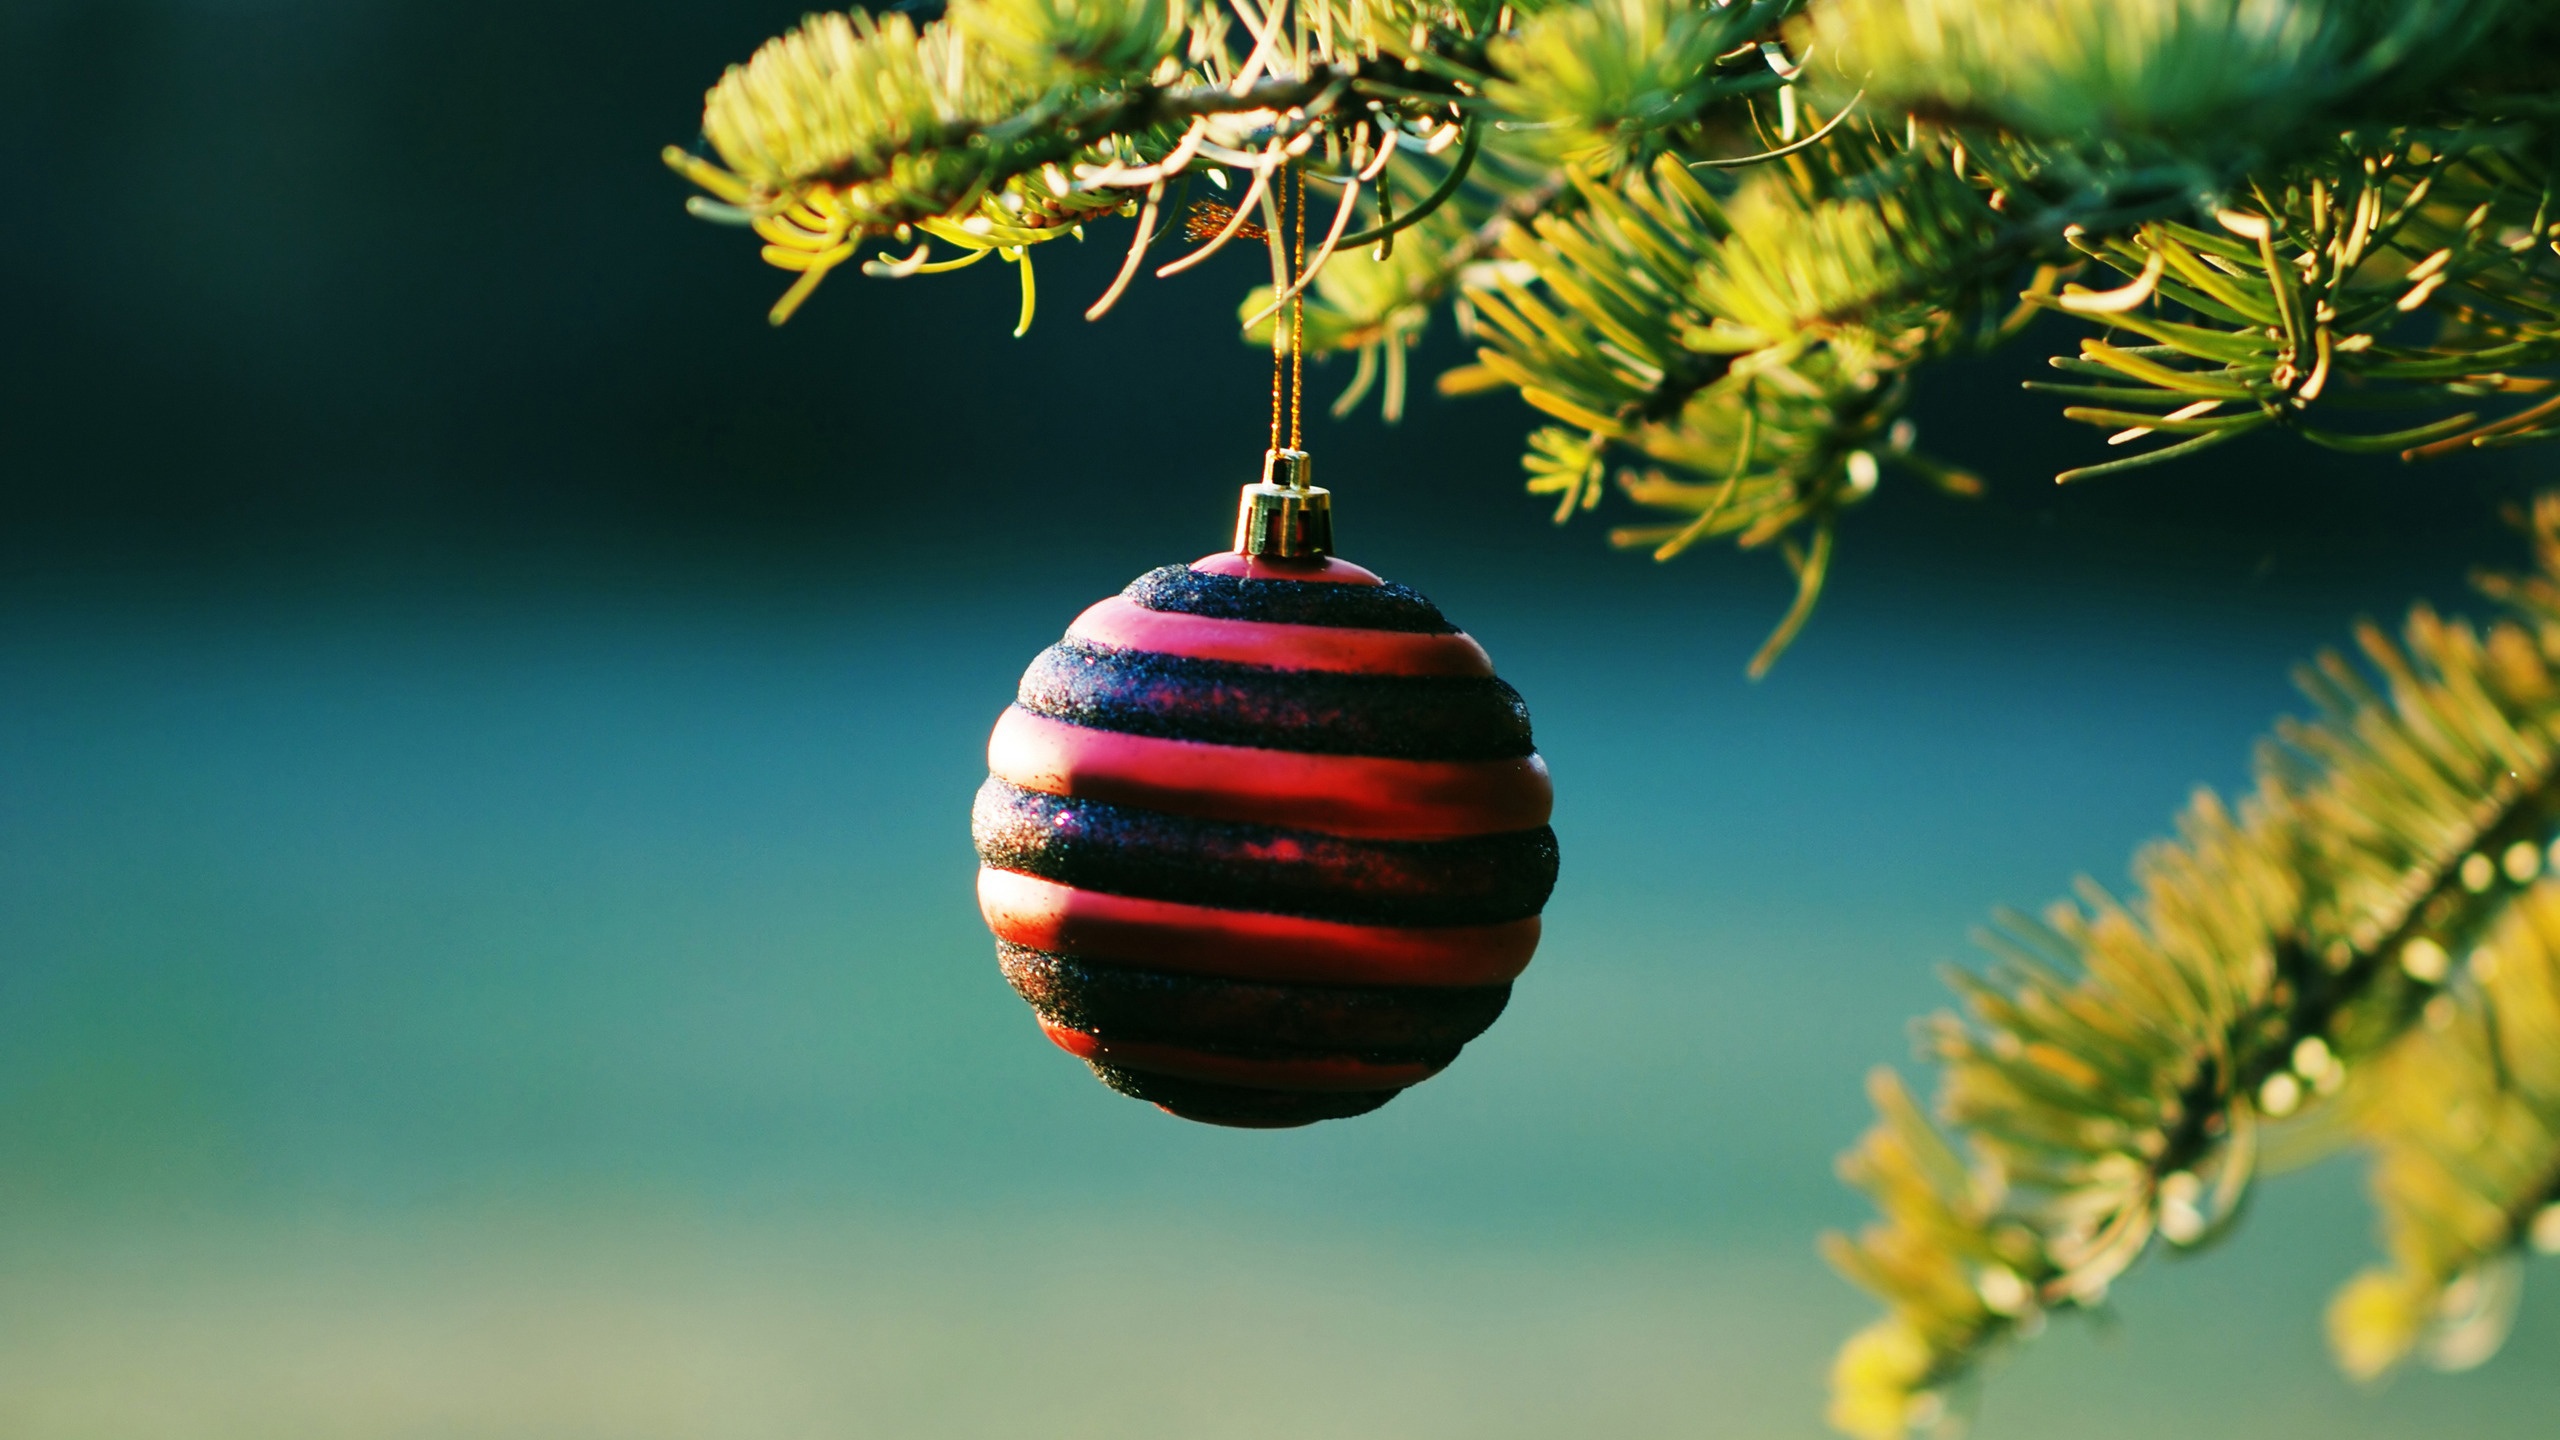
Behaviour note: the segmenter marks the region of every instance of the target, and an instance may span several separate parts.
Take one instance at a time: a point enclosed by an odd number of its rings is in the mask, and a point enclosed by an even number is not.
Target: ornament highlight
[[[973,807],[980,901],[1006,979],[1032,1005],[1046,1034],[1114,1088],[1190,1120],[1279,1128],[1366,1113],[1439,1071],[1496,1019],[1533,952],[1557,868],[1549,775],[1533,744],[1527,708],[1478,646],[1418,593],[1322,553],[1292,557],[1236,551],[1152,571],[1079,616],[1062,640],[1034,659],[989,742],[989,776]],[[1241,531],[1252,521],[1265,486],[1248,486]],[[1300,475],[1288,491],[1297,515],[1312,495]]]

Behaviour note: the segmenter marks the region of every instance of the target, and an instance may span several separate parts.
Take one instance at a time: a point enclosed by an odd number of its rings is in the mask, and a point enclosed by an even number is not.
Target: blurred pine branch
[[[2357,636],[2364,664],[2325,654],[2298,677],[2317,714],[2280,728],[2261,753],[2258,789],[2235,809],[2199,794],[2175,838],[2142,853],[2130,902],[2089,887],[2041,916],[2003,915],[1983,937],[1993,968],[1951,977],[1968,1010],[1925,1023],[1921,1048],[1942,1070],[1940,1115],[1962,1148],[1921,1113],[1889,1070],[1872,1082],[1882,1120],[1842,1165],[1883,1214],[1864,1234],[1827,1242],[1835,1265],[1889,1302],[1890,1314],[1844,1350],[1834,1374],[1834,1422],[1857,1436],[1899,1436],[1941,1415],[1950,1389],[2002,1341],[2031,1334],[2054,1312],[2093,1307],[2155,1240],[2186,1250],[2214,1243],[2237,1219],[2268,1153],[2299,1159],[2360,1141],[2372,1147],[2395,1267],[2352,1286],[2331,1317],[2340,1363],[2361,1376],[2379,1375],[2419,1345],[2475,1364],[2495,1348],[2505,1310],[2480,1296],[2511,1291],[2513,1256],[2530,1241],[2560,1244],[2560,1038],[2555,998],[2560,892],[2544,876],[2560,855],[2560,498],[2545,498],[2531,520],[2541,568],[2532,577],[2485,580],[2508,613],[2485,631],[2415,609],[2398,642],[2369,627]]]

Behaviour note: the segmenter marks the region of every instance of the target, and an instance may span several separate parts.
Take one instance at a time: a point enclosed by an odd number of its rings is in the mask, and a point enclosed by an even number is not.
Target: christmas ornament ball
[[[1061,641],[1034,659],[989,741],[989,775],[973,807],[981,909],[996,938],[1000,968],[1049,1036],[1114,1088],[1189,1120],[1279,1128],[1366,1113],[1439,1071],[1495,1020],[1532,955],[1557,868],[1549,779],[1520,696],[1496,676],[1484,650],[1421,595],[1334,557],[1253,555],[1240,550],[1150,572],[1079,616]]]

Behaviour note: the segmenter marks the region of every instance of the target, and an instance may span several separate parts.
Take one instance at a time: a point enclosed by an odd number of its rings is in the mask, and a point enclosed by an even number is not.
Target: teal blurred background
[[[1988,906],[2038,903],[2084,872],[2111,882],[2196,784],[2238,786],[2295,657],[2423,594],[2460,607],[2465,565],[2517,558],[2492,513],[2534,481],[2538,457],[2410,473],[2271,446],[2183,472],[2061,494],[2046,477],[2094,444],[2013,390],[2038,348],[1932,378],[1922,441],[1994,482],[1975,506],[1887,487],[1846,533],[1836,589],[1799,650],[1756,686],[1740,667],[1785,600],[1774,562],[1713,553],[1664,568],[1605,553],[1595,524],[1557,532],[1516,488],[1521,409],[1425,399],[1401,428],[1358,419],[1315,432],[1351,556],[1432,593],[1529,697],[1558,786],[1565,868],[1542,951],[1504,1020],[1446,1075],[1369,1118],[1278,1135],[1191,1128],[1112,1095],[1044,1041],[998,977],[974,911],[965,815],[988,726],[1024,663],[1080,608],[1146,567],[1212,550],[1259,439],[1258,361],[1227,329],[1254,262],[1141,289],[1101,327],[1075,318],[1117,255],[1040,256],[1049,309],[1014,343],[1009,276],[835,283],[785,332],[760,319],[779,282],[740,235],[687,222],[655,147],[688,137],[701,87],[797,13],[794,5],[12,0],[0,28],[0,837],[0,1433],[15,1437],[1300,1437],[1814,1436],[1828,1351],[1870,1308],[1814,1258],[1815,1235],[1864,1218],[1828,1167],[1865,1122],[1864,1071],[1907,1056],[1906,1030]],[[2120,1324],[2065,1326],[2001,1370],[1979,1414],[1983,1437],[2550,1435],[2560,1306],[2542,1273],[2509,1351],[2478,1374],[2355,1390],[2320,1355],[2318,1307],[2372,1244],[2352,1165],[2280,1179],[2225,1253],[2147,1269],[2120,1289]]]

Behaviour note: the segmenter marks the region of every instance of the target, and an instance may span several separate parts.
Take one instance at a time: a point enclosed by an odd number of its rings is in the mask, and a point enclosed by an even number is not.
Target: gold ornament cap
[[[1306,452],[1292,448],[1267,451],[1262,482],[1242,487],[1233,550],[1249,556],[1286,559],[1322,557],[1331,554],[1333,541],[1329,491],[1308,485],[1312,459]]]

